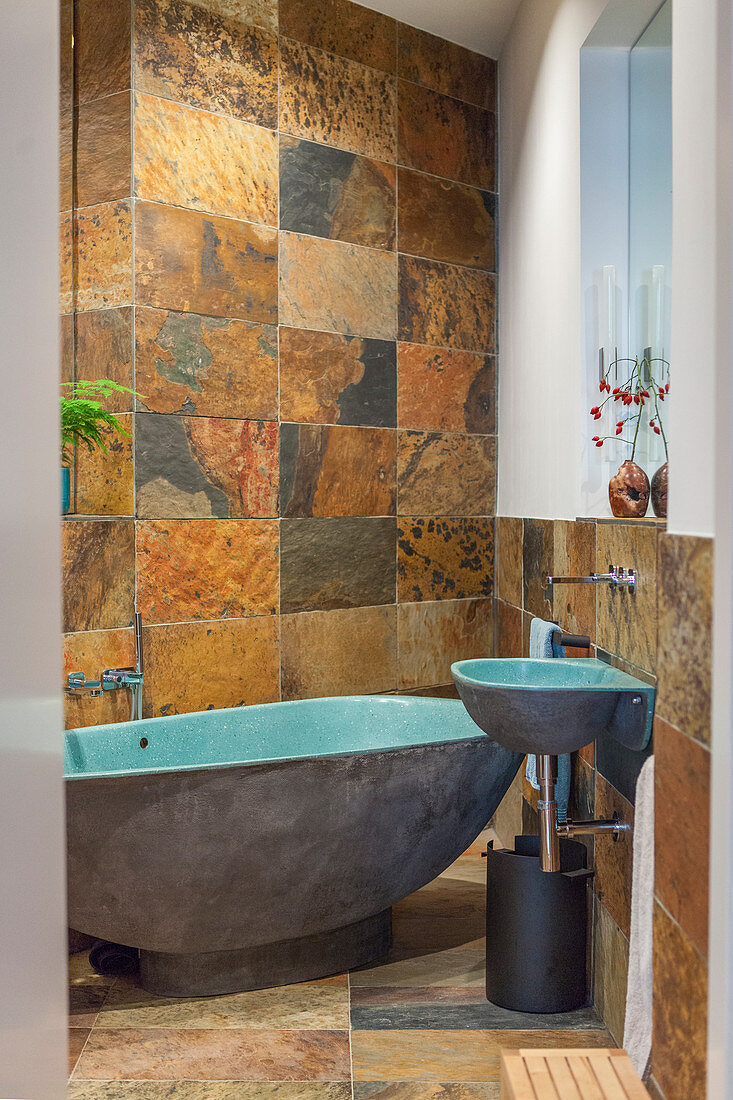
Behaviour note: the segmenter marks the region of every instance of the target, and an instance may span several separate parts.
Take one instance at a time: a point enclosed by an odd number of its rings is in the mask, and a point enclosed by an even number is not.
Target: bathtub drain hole
[[[144,737],[140,739],[140,747],[144,749],[147,748],[149,743],[147,738]]]

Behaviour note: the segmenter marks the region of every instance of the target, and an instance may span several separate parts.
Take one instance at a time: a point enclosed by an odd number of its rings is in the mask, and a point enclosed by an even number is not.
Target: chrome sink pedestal
[[[540,796],[538,800],[538,808],[540,831],[540,863],[542,871],[550,872],[561,871],[559,838],[570,839],[578,836],[612,834],[615,843],[622,833],[630,830],[631,826],[621,821],[616,812],[613,819],[569,820],[562,824],[558,823],[558,811],[555,796],[555,757],[548,755],[537,755],[536,759]]]
[[[555,795],[555,780],[553,772],[553,757],[549,755],[538,755],[536,758],[540,797],[538,801],[538,808],[540,827],[540,852],[541,870],[546,871],[560,870],[560,855],[558,831],[558,810]]]

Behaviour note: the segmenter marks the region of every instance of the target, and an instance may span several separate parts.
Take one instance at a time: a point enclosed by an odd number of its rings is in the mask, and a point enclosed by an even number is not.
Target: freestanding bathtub
[[[437,876],[472,842],[494,813],[522,758],[494,743],[476,728],[459,700],[389,696],[363,696],[265,704],[80,729],[66,734],[69,901],[69,922],[78,931],[139,949],[143,986],[168,996],[205,995],[264,987],[320,977],[358,966],[384,955],[391,944],[391,905]]]

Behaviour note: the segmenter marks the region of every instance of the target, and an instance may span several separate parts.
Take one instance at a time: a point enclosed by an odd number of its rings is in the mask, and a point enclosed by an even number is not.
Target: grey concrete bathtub
[[[516,773],[522,757],[498,746],[477,729],[458,700],[387,696],[365,696],[268,704],[80,729],[66,734],[69,902],[70,926],[91,935],[140,949],[142,982],[148,989],[175,996],[215,994],[324,976],[366,963],[385,953],[391,942],[391,905],[437,876],[471,843],[493,814]]]

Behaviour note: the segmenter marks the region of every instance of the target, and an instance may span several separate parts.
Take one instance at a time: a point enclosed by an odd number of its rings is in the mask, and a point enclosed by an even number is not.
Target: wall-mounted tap
[[[99,681],[86,681],[83,672],[74,672],[69,674],[67,684],[63,690],[68,694],[98,697],[106,691],[128,688],[131,692],[131,720],[142,719],[143,657],[142,620],[141,614],[136,612],[134,617],[135,635],[135,666],[105,669],[102,673]]]
[[[135,612],[135,640],[136,654],[135,665],[130,667],[114,668],[104,670],[101,676],[102,690],[113,690],[124,687],[131,689],[131,720],[138,720],[142,718],[143,657],[142,622],[141,613]]]
[[[68,675],[67,685],[63,688],[66,694],[81,695],[92,697],[97,697],[102,695],[103,689],[101,681],[86,681],[84,672],[70,672]]]
[[[548,575],[547,580],[548,586],[559,584],[591,584],[608,583],[611,588],[626,586],[630,592],[634,594],[638,579],[635,569],[627,569],[610,565],[608,573],[592,573],[587,576],[562,576]]]

